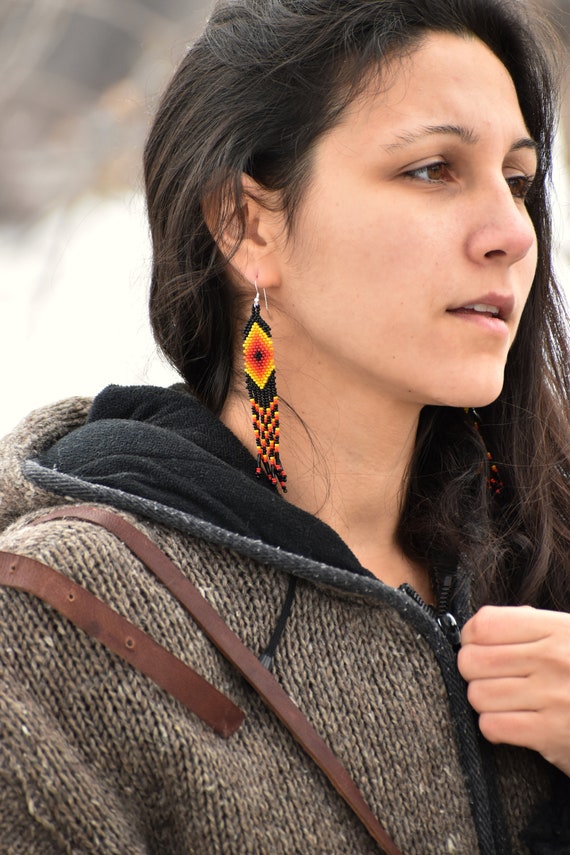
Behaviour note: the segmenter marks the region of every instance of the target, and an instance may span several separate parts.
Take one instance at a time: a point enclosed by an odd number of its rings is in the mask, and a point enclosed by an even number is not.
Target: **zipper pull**
[[[448,610],[454,593],[457,575],[449,572],[440,577],[438,606],[436,610],[436,620],[449,642],[456,652],[459,650],[461,641],[460,636],[460,630],[457,622],[453,614]]]
[[[399,586],[399,589],[406,594],[419,606],[434,619],[446,638],[453,648],[456,653],[460,647],[460,630],[457,622],[454,616],[449,611],[441,612],[425,602],[422,598],[409,583],[405,582]]]
[[[461,645],[461,636],[459,627],[455,618],[450,612],[446,612],[437,616],[436,620],[443,633],[454,649],[456,651],[458,651]]]

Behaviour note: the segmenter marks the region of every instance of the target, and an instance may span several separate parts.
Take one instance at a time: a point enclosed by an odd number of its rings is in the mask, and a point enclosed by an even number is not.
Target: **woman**
[[[78,582],[189,665],[246,713],[245,723],[224,741],[199,717],[40,600],[7,587],[3,591],[0,837],[5,851],[130,853],[375,852],[379,847],[315,765],[171,595],[114,535],[84,520],[43,518],[50,507],[84,501],[118,509],[168,554],[283,687],[342,763],[402,853],[570,852],[568,777],[570,770],[568,507],[568,350],[563,316],[551,269],[547,185],[552,139],[551,78],[539,26],[518,3],[472,0],[238,0],[220,5],[176,73],[158,111],[145,154],[148,207],[154,245],[151,315],[157,339],[185,381],[173,390],[109,387],[91,403],[78,398],[35,413],[3,444],[2,551],[35,559]]]

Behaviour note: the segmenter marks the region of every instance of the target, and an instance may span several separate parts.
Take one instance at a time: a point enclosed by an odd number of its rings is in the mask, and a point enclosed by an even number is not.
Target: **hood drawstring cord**
[[[265,650],[259,658],[259,660],[267,669],[271,671],[276,650],[284,630],[292,609],[297,581],[297,577],[290,575],[286,597],[279,617],[274,631],[268,644]]]

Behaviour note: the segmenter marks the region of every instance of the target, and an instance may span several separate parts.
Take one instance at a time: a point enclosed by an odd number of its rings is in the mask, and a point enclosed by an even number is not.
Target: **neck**
[[[396,586],[405,581],[410,582],[426,600],[432,599],[426,570],[412,564],[402,553],[396,541],[396,533],[409,465],[414,446],[420,407],[391,401],[369,389],[361,389],[346,383],[342,396],[319,381],[297,384],[298,372],[283,372],[285,383],[279,378],[281,437],[280,446],[281,459],[288,477],[286,499],[329,525],[340,535],[362,564],[384,582]],[[222,413],[222,419],[254,455],[255,447],[247,398],[240,390],[230,395]]]

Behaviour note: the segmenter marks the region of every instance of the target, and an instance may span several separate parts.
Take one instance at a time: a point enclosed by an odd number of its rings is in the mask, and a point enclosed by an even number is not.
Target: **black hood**
[[[315,561],[363,575],[370,576],[346,545],[332,529],[311,515],[286,502],[265,478],[258,479],[255,474],[255,460],[229,429],[182,387],[166,389],[154,387],[121,387],[112,385],[95,397],[86,424],[67,435],[41,455],[38,462],[42,467],[67,475],[86,483],[112,489],[175,509],[217,527]]]

